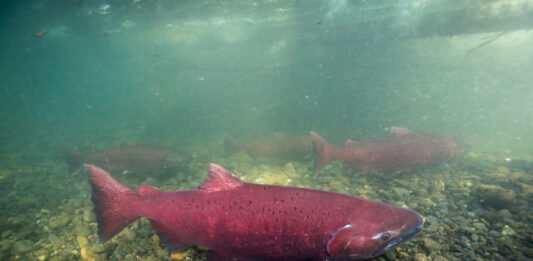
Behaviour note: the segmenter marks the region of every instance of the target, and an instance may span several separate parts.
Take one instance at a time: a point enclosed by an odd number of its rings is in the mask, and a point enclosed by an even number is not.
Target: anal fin
[[[168,227],[161,223],[156,221],[151,220],[152,225],[156,231],[157,234],[162,242],[167,246],[171,253],[176,253],[181,251],[185,249],[191,245],[183,240],[176,230]]]

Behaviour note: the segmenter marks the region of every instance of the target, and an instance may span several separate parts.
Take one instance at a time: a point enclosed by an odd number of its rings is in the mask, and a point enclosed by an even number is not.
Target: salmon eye
[[[382,240],[387,240],[391,238],[391,234],[389,233],[383,233],[381,237]]]

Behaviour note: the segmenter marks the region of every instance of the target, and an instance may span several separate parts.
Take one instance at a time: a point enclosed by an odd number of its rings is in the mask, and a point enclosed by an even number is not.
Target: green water
[[[146,219],[135,223],[110,243],[98,244],[89,187],[84,173],[71,176],[62,151],[73,148],[85,152],[133,143],[175,148],[196,155],[190,165],[165,178],[117,176],[133,188],[141,183],[174,190],[195,188],[206,177],[208,162],[219,163],[247,181],[323,189],[413,208],[426,217],[426,230],[416,238],[379,259],[394,260],[500,260],[532,260],[533,182],[533,30],[533,8],[528,0],[506,1],[342,1],[206,1],[164,0],[118,1],[74,0],[14,1],[2,1],[0,12],[0,260],[163,260],[170,257],[164,245],[158,242]],[[442,166],[427,168],[386,180],[381,173],[362,173],[335,162],[316,179],[312,179],[312,157],[297,161],[251,158],[245,152],[229,155],[224,152],[224,137],[233,137],[242,140],[268,138],[275,132],[291,135],[308,135],[314,129],[333,143],[341,144],[346,140],[373,140],[387,137],[390,126],[402,126],[413,130],[452,134],[470,145],[466,156]],[[513,196],[508,205],[496,208],[485,203],[483,193],[485,186],[497,186]],[[192,249],[189,260],[202,260],[205,252]],[[48,32],[39,38],[34,34]]]

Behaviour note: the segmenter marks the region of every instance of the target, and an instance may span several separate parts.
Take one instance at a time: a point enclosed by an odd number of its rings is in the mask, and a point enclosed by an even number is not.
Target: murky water
[[[533,73],[533,6],[529,0],[452,3],[438,0],[414,1],[197,1],[48,0],[42,1],[5,1],[0,10],[0,152],[0,260],[167,260],[172,256],[146,218],[138,219],[107,243],[99,243],[90,187],[82,163],[108,165],[112,175],[129,186],[150,185],[163,190],[194,189],[205,180],[210,161],[221,165],[246,182],[311,188],[347,194],[416,210],[425,217],[425,229],[413,239],[376,259],[381,260],[529,260],[533,258],[533,135]],[[336,161],[329,162],[314,178],[316,151],[312,150],[311,130],[340,147],[349,139],[360,142],[386,139],[394,125],[415,131],[450,134],[466,144],[467,151],[455,158],[439,157],[430,164],[399,171],[368,169]],[[174,259],[204,260],[208,250],[194,247]],[[245,145],[227,148],[232,139]]]

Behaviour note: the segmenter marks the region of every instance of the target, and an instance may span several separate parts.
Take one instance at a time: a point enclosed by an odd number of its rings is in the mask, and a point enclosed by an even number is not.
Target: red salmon
[[[278,133],[275,133],[272,138],[259,140],[238,141],[231,138],[226,138],[226,152],[229,154],[242,150],[254,157],[259,157],[275,159],[301,159],[311,155],[313,151],[313,147],[312,138],[309,136],[289,136]]]
[[[391,127],[391,134],[387,139],[365,142],[356,142],[351,140],[347,140],[342,148],[327,143],[321,136],[314,132],[310,132],[314,139],[315,159],[315,172],[319,171],[330,162],[340,160],[352,167],[364,172],[373,171],[385,171],[394,174],[437,163],[446,161],[463,154],[465,149],[464,144],[454,137],[448,134],[439,134],[409,131],[405,128]]]
[[[157,172],[163,170],[169,170],[184,167],[193,157],[179,150],[171,148],[163,147],[139,145],[122,145],[124,146],[115,147],[102,150],[97,150],[87,154],[83,154],[73,151],[65,151],[66,159],[71,173],[75,173],[81,168],[84,163],[94,164],[103,167],[109,171],[126,172],[147,174]]]
[[[163,242],[167,244],[171,252],[177,252],[193,244],[211,249],[210,260],[232,260],[236,258],[242,260],[325,260],[333,258],[354,260],[365,259],[380,255],[404,242],[421,231],[423,226],[423,219],[416,211],[336,193],[300,188],[253,184],[241,181],[228,171],[217,165],[210,164],[208,178],[197,190],[164,192],[148,186],[141,186],[135,191],[119,183],[103,170],[95,166],[87,165],[93,192],[92,197],[96,210],[100,238],[104,241],[110,239],[130,222],[142,216],[149,219]]]

